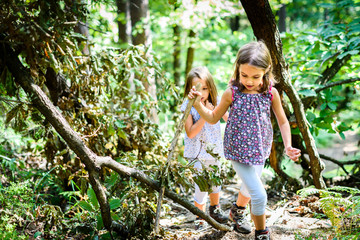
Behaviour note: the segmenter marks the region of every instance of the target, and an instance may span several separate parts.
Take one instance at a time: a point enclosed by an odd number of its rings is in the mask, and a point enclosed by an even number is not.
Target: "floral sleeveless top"
[[[272,101],[271,86],[269,92],[264,93],[252,94],[242,93],[236,86],[232,86],[232,103],[230,107],[230,112],[225,131],[224,140],[224,152],[226,159],[231,160],[250,165],[263,165],[270,154],[273,137],[273,133],[271,121],[271,114],[270,110]]]
[[[223,147],[223,143],[221,133],[220,120],[215,124],[210,124],[206,122],[203,127],[197,135],[191,139],[187,135],[185,131],[184,144],[184,158],[192,159],[196,158],[204,160],[214,160],[215,158],[205,151],[207,147],[208,147],[213,149],[213,153],[216,153],[220,155],[220,157],[224,157]],[[190,114],[192,117],[195,124],[201,117],[197,111],[193,106],[190,111]],[[189,100],[185,100],[180,109],[183,113],[188,105]],[[219,104],[220,98],[217,99]]]

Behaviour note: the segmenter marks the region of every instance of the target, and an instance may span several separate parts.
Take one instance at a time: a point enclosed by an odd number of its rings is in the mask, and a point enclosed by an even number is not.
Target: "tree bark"
[[[134,45],[144,44],[148,48],[151,44],[150,32],[149,21],[150,16],[149,15],[149,4],[148,0],[130,0],[130,13],[131,17],[132,37],[132,41]],[[133,31],[136,30],[135,32]]]
[[[150,62],[152,59],[152,55],[148,53],[150,53],[152,49],[152,41],[150,33],[150,27],[149,23],[150,19],[149,10],[149,4],[148,0],[130,0],[130,9],[132,32],[132,44],[137,45],[143,44],[145,47],[144,53]],[[145,88],[149,93],[155,102],[157,101],[156,90],[156,81],[154,77],[153,69],[150,68],[150,72],[143,76],[135,76],[141,80]],[[159,119],[155,108],[151,108],[149,111],[149,116],[154,123],[159,123]]]
[[[84,163],[89,174],[89,179],[99,203],[104,226],[108,230],[115,230],[118,232],[124,231],[120,224],[112,220],[109,205],[104,188],[101,183],[99,173],[102,167],[108,167],[124,176],[131,176],[144,183],[150,187],[158,191],[160,190],[160,184],[150,178],[142,172],[122,165],[109,157],[101,157],[96,155],[84,142],[79,135],[71,127],[56,107],[52,103],[45,93],[41,89],[33,80],[28,69],[23,66],[16,54],[7,44],[3,43],[0,46],[0,64],[6,65],[17,83],[24,89],[32,103],[45,117],[69,146],[81,160]],[[231,231],[230,227],[218,223],[208,215],[198,209],[190,202],[181,198],[175,193],[165,188],[164,194],[168,197],[186,208],[193,213],[203,218],[211,225],[217,229],[227,231]]]
[[[240,28],[240,16],[233,16],[235,17],[230,18],[230,28],[232,32],[238,31]]]
[[[180,26],[176,24],[173,28],[174,36],[174,44],[173,61],[174,79],[175,85],[181,87],[180,85],[181,67],[181,61],[180,56],[181,50],[180,35],[181,31],[180,30]]]
[[[334,77],[339,70],[351,59],[352,55],[348,54],[350,55],[347,55],[341,59],[338,59],[338,58],[334,61],[330,67],[327,67],[320,77],[316,80],[316,83],[321,85],[325,84]]]
[[[310,131],[306,118],[303,105],[299,96],[290,81],[290,77],[287,64],[286,63],[282,53],[282,44],[279,32],[276,26],[275,19],[270,6],[267,0],[260,0],[256,1],[246,0],[241,0],[242,5],[244,8],[253,29],[255,36],[259,39],[264,40],[271,53],[274,67],[274,75],[278,82],[278,86],[285,91],[293,107],[298,126],[303,137],[310,159],[310,164],[314,182],[315,188],[324,188],[325,184],[322,177],[322,173],[324,166],[320,158],[313,138]]]
[[[102,166],[108,167],[123,176],[132,177],[138,180],[147,185],[156,191],[160,191],[161,187],[158,181],[155,181],[149,177],[144,173],[136,169],[131,168],[123,165],[113,160],[109,157],[98,157],[98,163]],[[169,190],[169,189],[165,188],[164,195],[175,202],[180,204],[194,214],[202,218],[207,221],[210,225],[219,230],[224,231],[231,231],[232,229],[226,225],[220,224],[204,212],[200,210],[196,207],[189,201],[180,197],[176,193]]]
[[[130,9],[130,5],[129,0],[116,0],[118,17],[120,17],[120,15],[123,15],[123,18],[117,21],[118,23],[119,39],[119,43],[127,43],[127,44],[131,43],[131,26]]]
[[[286,32],[286,4],[282,4],[282,5],[279,10],[278,13],[279,19],[278,23],[279,27],[279,31],[282,32]]]

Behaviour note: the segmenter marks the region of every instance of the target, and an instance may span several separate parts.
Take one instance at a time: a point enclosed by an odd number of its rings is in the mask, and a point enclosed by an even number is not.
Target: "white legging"
[[[235,161],[231,161],[234,169],[242,181],[242,184],[240,188],[240,191],[243,196],[251,198],[251,213],[257,216],[265,214],[265,209],[267,202],[267,195],[263,185],[260,178],[264,165],[249,165],[240,163]]]
[[[195,184],[195,188],[194,201],[199,204],[205,204],[207,199],[208,193],[209,192],[201,192],[200,189],[196,183]],[[204,165],[208,167],[208,166],[213,165],[220,167],[220,162],[216,160],[201,160]],[[219,193],[221,190],[221,186],[213,186],[212,188],[212,192],[210,193]],[[197,168],[200,172],[202,169],[202,165],[200,161],[198,161],[194,164],[194,168]]]

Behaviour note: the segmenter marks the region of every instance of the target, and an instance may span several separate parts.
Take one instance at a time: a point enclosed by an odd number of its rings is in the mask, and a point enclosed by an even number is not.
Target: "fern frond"
[[[360,194],[360,190],[359,189],[343,186],[333,186],[335,187],[327,188],[327,190],[341,192],[346,192],[351,194],[352,195]]]
[[[297,194],[301,196],[302,197],[307,197],[307,196],[319,193],[319,189],[316,189],[315,186],[309,186],[309,187],[302,189],[301,188],[298,192],[297,190]]]

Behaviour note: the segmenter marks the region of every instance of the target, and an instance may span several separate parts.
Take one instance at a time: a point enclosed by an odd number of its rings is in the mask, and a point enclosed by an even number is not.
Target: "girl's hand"
[[[201,92],[197,91],[196,90],[195,86],[193,86],[190,91],[188,95],[189,100],[190,99],[194,99],[197,95],[198,96],[200,97],[197,97],[194,103],[194,105],[196,105],[200,104],[202,95]]]
[[[204,105],[205,105],[206,108],[212,110],[214,109],[214,106],[207,100],[206,100]]]
[[[301,151],[299,149],[295,148],[294,148],[290,146],[291,147],[288,147],[285,149],[287,156],[291,159],[296,162],[301,155]]]

